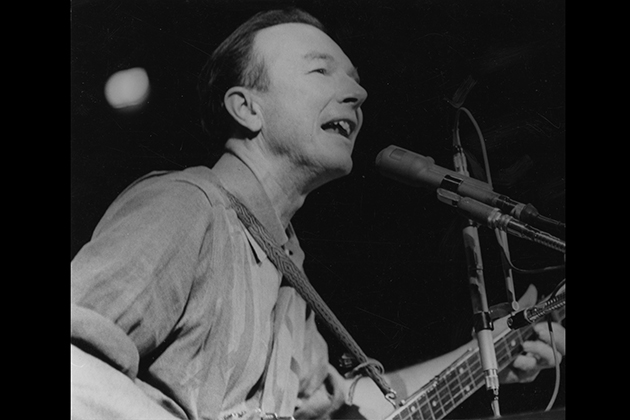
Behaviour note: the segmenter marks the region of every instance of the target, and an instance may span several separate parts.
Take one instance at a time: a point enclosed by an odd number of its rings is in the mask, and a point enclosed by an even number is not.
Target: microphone
[[[498,208],[490,206],[481,202],[468,197],[462,197],[450,191],[440,188],[437,190],[438,200],[457,208],[463,215],[470,219],[486,226],[491,229],[499,229],[518,237],[526,239],[546,246],[552,249],[565,253],[566,251],[566,245],[564,241],[521,221],[516,218],[501,212]]]
[[[552,229],[561,233],[565,231],[564,224],[540,215],[534,206],[517,202],[504,195],[496,193],[489,184],[450,170],[437,166],[432,157],[426,157],[391,144],[378,154],[376,160],[376,166],[384,176],[414,187],[421,187],[431,189],[441,188],[495,207],[508,214],[522,221],[542,229]]]
[[[507,323],[508,327],[514,330],[521,328],[530,324],[534,324],[547,315],[565,306],[565,293],[561,293],[556,296],[529,308],[527,308],[514,314],[507,319]]]

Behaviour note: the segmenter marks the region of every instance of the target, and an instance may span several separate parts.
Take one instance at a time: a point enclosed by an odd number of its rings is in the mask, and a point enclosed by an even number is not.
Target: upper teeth
[[[331,126],[341,132],[344,136],[348,136],[351,132],[352,128],[351,124],[348,121],[344,120],[341,120],[337,121],[333,121],[325,125],[330,126]]]
[[[340,121],[336,124],[340,125],[343,130],[348,134],[350,133],[351,129],[351,125],[346,121]]]

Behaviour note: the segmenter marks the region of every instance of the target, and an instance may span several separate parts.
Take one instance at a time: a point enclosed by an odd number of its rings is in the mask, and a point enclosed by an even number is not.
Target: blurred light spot
[[[137,67],[125,70],[118,71],[111,76],[106,83],[105,88],[105,96],[110,105],[115,108],[119,109],[138,106],[144,102],[148,96],[149,92],[149,80],[146,71],[142,68]]]

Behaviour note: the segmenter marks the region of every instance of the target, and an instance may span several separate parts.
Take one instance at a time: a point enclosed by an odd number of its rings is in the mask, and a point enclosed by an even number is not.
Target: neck
[[[314,188],[309,186],[313,183],[308,181],[308,177],[290,166],[286,160],[275,156],[258,146],[255,139],[249,140],[236,139],[232,138],[226,144],[226,149],[244,162],[250,168],[262,185],[274,206],[282,225],[286,228],[294,215],[302,206],[307,196]]]

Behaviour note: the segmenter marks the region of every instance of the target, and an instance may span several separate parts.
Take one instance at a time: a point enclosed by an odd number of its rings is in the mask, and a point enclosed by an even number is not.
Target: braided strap
[[[382,366],[378,363],[374,363],[373,359],[369,359],[350,334],[312,286],[306,276],[282,250],[279,246],[275,245],[268,232],[257,219],[233,194],[221,187],[241,221],[259,244],[265,251],[278,270],[283,273],[288,281],[326,324],[333,334],[340,340],[359,363],[355,371],[364,371],[376,384],[391,403],[396,397],[396,393],[389,385],[382,375]]]

